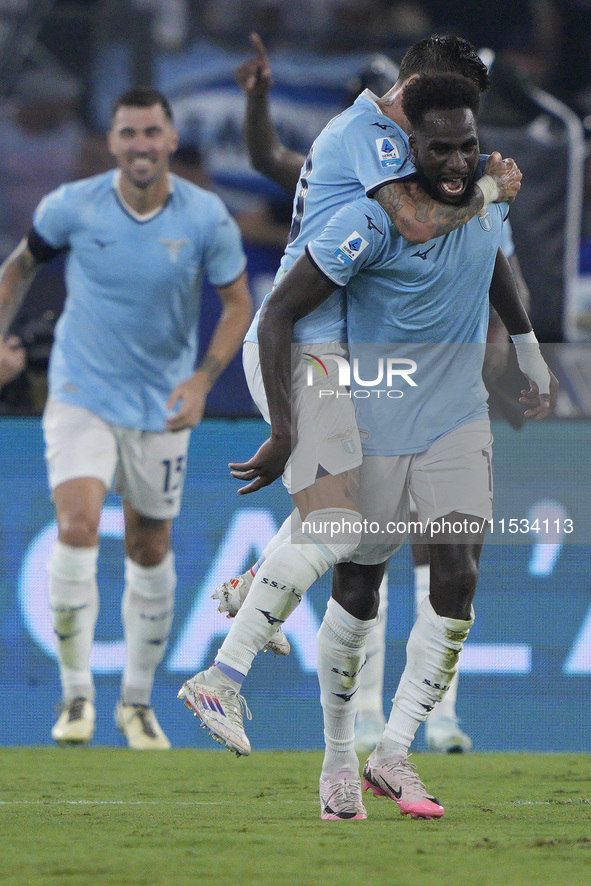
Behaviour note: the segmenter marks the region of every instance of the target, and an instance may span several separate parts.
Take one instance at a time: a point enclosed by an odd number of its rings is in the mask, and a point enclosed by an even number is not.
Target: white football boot
[[[185,704],[202,722],[202,727],[207,728],[212,738],[239,756],[251,754],[251,746],[243,726],[243,710],[249,720],[252,716],[243,696],[231,688],[221,688],[207,683],[204,677],[204,672],[200,672],[183,684],[178,693],[178,698],[183,699]]]
[[[95,729],[96,715],[94,703],[82,697],[78,697],[63,705],[61,714],[51,730],[52,737],[60,746],[75,745],[86,745],[91,739]]]
[[[166,750],[170,748],[170,742],[160,726],[152,707],[145,705],[126,705],[119,701],[115,710],[115,721],[118,729],[125,737],[129,747],[138,750]]]
[[[342,772],[329,776],[320,776],[320,796],[321,818],[325,820],[362,820],[367,818],[367,813],[362,800],[361,781],[358,774],[354,774]]]

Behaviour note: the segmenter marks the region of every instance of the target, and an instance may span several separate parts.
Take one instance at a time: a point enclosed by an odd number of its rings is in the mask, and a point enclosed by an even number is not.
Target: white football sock
[[[456,708],[457,693],[459,672],[457,668],[450,682],[447,690],[439,702],[435,706],[433,710],[429,715],[429,721],[433,722],[441,717],[446,718],[457,719]]]
[[[305,555],[312,552],[311,546],[293,545],[285,541],[261,566],[254,578],[247,596],[236,616],[232,621],[231,627],[216,656],[215,660],[236,670],[243,675],[247,674],[255,656],[264,646],[278,627],[282,625],[299,603],[302,595],[313,582],[334,564],[326,559],[315,567]]]
[[[121,699],[124,704],[149,704],[156,669],[163,657],[172,623],[176,582],[173,553],[169,551],[159,565],[148,567],[141,566],[127,557],[125,563],[125,576],[126,584],[122,602],[122,611],[127,653],[127,662],[122,679]]]
[[[456,719],[456,704],[459,673],[457,669],[448,687],[448,689],[429,715],[429,719],[431,722],[440,717]],[[414,570],[415,576],[415,597],[417,614],[424,599],[429,595],[430,583],[430,567],[428,563],[427,565],[416,566]]]
[[[364,668],[366,637],[375,630],[377,618],[366,621],[359,620],[350,614],[331,597],[318,634],[318,672],[324,721],[325,754],[322,771],[325,776],[343,771],[358,773],[359,765],[354,745],[354,727],[360,678]]]
[[[248,594],[216,656],[216,661],[246,675],[256,654],[264,647],[278,626],[282,625],[299,603],[303,594],[311,585],[340,559],[348,558],[356,548],[359,541],[360,532],[337,536],[334,542],[329,533],[313,536],[307,532],[298,531],[288,541],[282,543],[259,568]],[[307,520],[318,525],[345,520],[360,525],[361,518],[358,513],[345,509],[328,509],[309,513]]]
[[[385,650],[388,602],[388,580],[385,572],[379,590],[379,601],[378,620],[374,627],[368,634],[365,644],[366,662],[360,674],[360,679],[358,709],[358,720],[369,719],[384,723],[383,702],[383,693]]]
[[[290,538],[292,532],[296,532],[302,525],[298,509],[294,508],[290,515],[283,522],[269,543],[263,548],[263,552],[257,561],[240,576],[245,582],[240,594],[241,598],[239,610],[245,600],[251,585],[253,579],[267,558],[281,545]]]
[[[243,596],[240,606],[244,600],[254,577],[267,558],[285,541],[289,540],[292,534],[301,529],[301,521],[298,510],[294,509],[292,513],[283,523],[276,533],[271,539],[263,550],[260,558],[244,573],[240,577],[244,578],[246,591]]]
[[[94,687],[90,666],[90,657],[99,605],[96,575],[98,547],[74,547],[57,540],[48,565],[49,579],[49,596],[62,688],[63,700],[67,703],[79,696],[94,701]]]
[[[423,601],[416,621],[411,631],[407,645],[407,662],[393,702],[391,714],[385,729],[384,737],[376,747],[377,757],[391,756],[395,753],[407,754],[419,726],[446,691],[455,672],[460,651],[473,623],[473,612],[471,620],[461,620],[437,616],[428,598]]]
[[[297,507],[286,519],[276,533],[263,550],[262,558],[266,559],[284,542],[289,540],[295,533],[301,530],[301,521]]]

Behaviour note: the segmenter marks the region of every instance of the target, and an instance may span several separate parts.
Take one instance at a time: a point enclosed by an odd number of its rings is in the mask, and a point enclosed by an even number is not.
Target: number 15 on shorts
[[[186,455],[181,455],[172,459],[165,459],[161,462],[164,471],[163,480],[163,492],[168,493],[177,490],[182,484],[186,466]]]

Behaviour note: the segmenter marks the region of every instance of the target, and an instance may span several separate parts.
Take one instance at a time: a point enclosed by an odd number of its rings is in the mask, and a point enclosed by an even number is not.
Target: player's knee
[[[362,533],[362,518],[359,512],[343,508],[335,508],[311,511],[302,522],[301,530],[299,534],[303,539],[313,543],[323,549],[332,566],[339,562],[345,562],[349,560],[359,544]]]
[[[472,561],[468,559],[453,564],[445,565],[439,564],[435,570],[432,568],[431,579],[432,587],[434,587],[441,593],[455,593],[456,595],[463,596],[473,595],[478,581],[478,566]]]
[[[431,582],[430,599],[434,610],[439,615],[462,619],[468,618],[477,585],[478,575],[478,568],[476,562],[467,558],[453,564],[438,564],[436,568],[431,564]]]
[[[126,527],[126,551],[130,559],[140,566],[145,568],[156,567],[163,563],[169,553],[170,543],[170,524],[168,520],[159,520],[142,517]]]
[[[141,567],[148,568],[156,568],[164,561],[169,551],[168,541],[152,539],[127,545],[127,550],[130,558]]]
[[[98,542],[98,536],[99,518],[83,510],[75,510],[58,514],[58,522],[59,540],[66,545],[76,548],[83,548],[96,546]]]
[[[379,590],[384,571],[384,563],[372,566],[363,565],[352,562],[343,562],[336,565],[333,573],[332,596],[346,611],[358,618],[365,620],[375,617],[378,611],[380,602],[380,595]]]

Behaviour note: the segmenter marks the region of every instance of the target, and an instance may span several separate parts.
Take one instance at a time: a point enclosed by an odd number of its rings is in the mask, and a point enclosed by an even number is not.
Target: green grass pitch
[[[476,754],[465,756],[413,755],[422,778],[447,809],[441,821],[420,821],[401,816],[394,802],[365,793],[368,821],[321,822],[317,791],[321,757],[319,753],[258,752],[242,760],[224,752],[183,749],[153,753],[95,747],[82,749],[0,748],[0,883],[5,886],[190,886],[456,886],[587,886],[591,883],[591,755]]]

